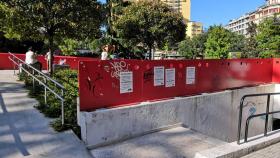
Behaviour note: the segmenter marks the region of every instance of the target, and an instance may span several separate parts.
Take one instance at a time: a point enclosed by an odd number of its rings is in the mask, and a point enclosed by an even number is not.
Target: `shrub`
[[[30,89],[30,96],[36,98],[40,103],[36,107],[40,112],[44,113],[46,117],[56,118],[51,124],[53,128],[57,131],[61,131],[71,129],[80,137],[80,132],[79,128],[77,124],[77,113],[76,109],[77,101],[76,99],[78,95],[78,87],[77,70],[58,70],[53,74],[53,78],[60,83],[65,87],[64,96],[64,114],[65,124],[63,127],[61,124],[61,103],[60,99],[56,98],[51,92],[47,92],[47,104],[45,104],[44,97],[44,87],[36,82],[34,90],[32,84],[32,78],[25,73],[21,73],[18,78],[25,81],[26,88]],[[61,90],[50,82],[46,84],[57,93],[61,95]]]

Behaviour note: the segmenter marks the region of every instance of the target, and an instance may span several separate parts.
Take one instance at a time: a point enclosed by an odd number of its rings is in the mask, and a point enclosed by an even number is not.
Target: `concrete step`
[[[125,141],[120,143],[91,150],[91,154],[92,154],[94,158],[191,158],[195,156],[197,152],[213,148],[217,146],[225,144],[225,142],[204,135],[194,131],[188,128],[180,127],[175,128],[171,129],[150,134],[139,137]]]

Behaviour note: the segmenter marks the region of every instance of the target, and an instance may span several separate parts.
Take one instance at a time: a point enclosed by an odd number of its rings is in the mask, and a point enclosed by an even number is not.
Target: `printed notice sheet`
[[[173,69],[166,69],[165,74],[166,72],[166,77],[165,75],[166,78],[165,87],[174,87],[175,85],[175,68],[171,68]]]
[[[187,67],[186,70],[186,84],[195,84],[195,67]]]
[[[121,94],[125,93],[129,93],[133,92],[133,72],[120,72],[120,92]]]
[[[164,67],[162,66],[157,66],[159,67],[154,67],[154,86],[160,86],[164,85]]]

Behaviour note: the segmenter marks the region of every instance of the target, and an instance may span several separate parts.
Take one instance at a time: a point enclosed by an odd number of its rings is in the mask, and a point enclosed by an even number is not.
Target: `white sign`
[[[133,72],[120,72],[120,92],[121,94],[125,93],[129,93],[133,92]]]
[[[174,87],[175,85],[175,68],[171,68],[173,69],[166,69],[165,74],[166,72],[165,80],[166,78],[165,87]]]
[[[186,84],[195,84],[195,77],[196,79],[195,74],[195,67],[187,67],[186,70]]]
[[[154,67],[154,86],[160,86],[164,85],[164,67],[162,66],[158,66],[160,67]]]

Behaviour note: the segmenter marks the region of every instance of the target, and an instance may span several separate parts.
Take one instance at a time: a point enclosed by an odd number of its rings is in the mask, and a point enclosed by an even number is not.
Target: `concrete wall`
[[[230,90],[216,93],[206,94],[191,97],[179,98],[163,101],[149,103],[145,103],[133,106],[110,109],[105,109],[92,112],[81,112],[79,121],[81,128],[83,141],[90,147],[95,147],[112,143],[121,140],[129,138],[172,125],[181,123],[195,130],[207,135],[226,141],[231,142],[236,140],[239,108],[239,103],[242,96],[246,94],[272,92],[274,92],[275,86],[272,84],[246,88],[234,90]],[[245,123],[245,119],[251,114],[261,113],[265,111],[266,103],[266,97],[245,99],[246,106],[243,113],[243,126]],[[260,134],[264,131],[264,118],[257,118],[252,121],[250,128],[250,136]],[[270,124],[269,128],[271,128],[271,119]],[[271,105],[272,105],[274,101],[273,99]]]
[[[276,95],[273,97],[274,99],[273,111],[280,111],[280,95]],[[275,91],[276,93],[280,93],[280,84],[276,84],[275,87]],[[279,114],[275,114],[274,113],[273,118],[278,119],[280,119],[280,112]]]

